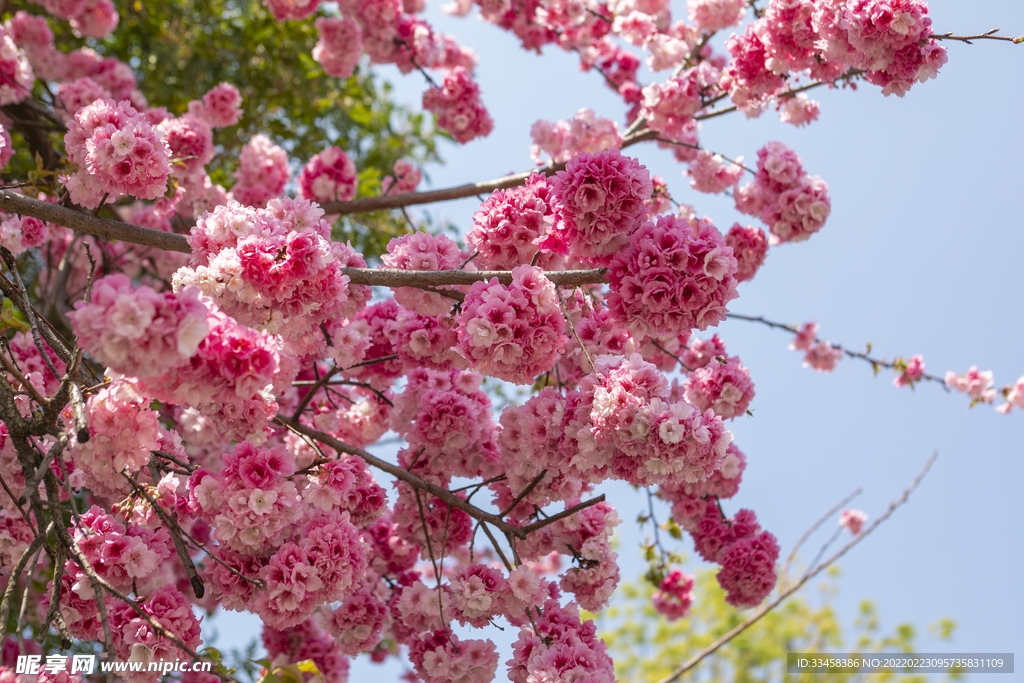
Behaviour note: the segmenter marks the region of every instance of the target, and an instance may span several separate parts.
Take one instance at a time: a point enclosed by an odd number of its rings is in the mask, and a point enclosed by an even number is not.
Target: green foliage
[[[928,680],[927,676],[879,673],[867,675],[853,674],[786,674],[786,652],[914,652],[916,629],[912,624],[899,624],[890,635],[882,633],[876,609],[870,601],[862,601],[852,641],[847,641],[829,599],[835,594],[835,585],[827,582],[821,585],[820,605],[816,606],[800,593],[794,595],[684,675],[680,681],[733,681],[737,683],[766,683],[771,680],[792,683],[841,683],[847,681],[900,681],[904,683],[921,683]],[[647,582],[623,585],[616,602],[597,618],[610,654],[616,663],[616,673],[623,683],[656,682],[746,619],[751,611],[741,612],[728,605],[712,571],[698,573],[695,592],[698,597],[686,618],[671,623],[652,609],[651,598],[654,588]],[[955,623],[945,618],[931,629],[942,640],[952,637]]]

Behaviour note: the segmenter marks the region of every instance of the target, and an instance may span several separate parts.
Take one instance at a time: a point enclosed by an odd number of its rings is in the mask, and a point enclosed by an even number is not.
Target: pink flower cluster
[[[458,323],[458,352],[468,359],[474,368],[487,375],[518,384],[532,384],[536,375],[551,369],[557,359],[557,355],[568,339],[565,334],[565,319],[561,311],[555,287],[538,267],[523,265],[512,269],[512,283],[505,287],[494,277],[488,282],[475,282],[464,300]]]
[[[232,126],[238,123],[242,114],[242,97],[237,87],[227,82],[221,82],[206,92],[201,100],[196,100],[188,102],[188,112],[204,121],[213,128],[220,128]]]
[[[727,304],[736,297],[736,259],[719,232],[708,219],[684,219],[670,215],[657,218],[657,223],[647,222],[631,236],[627,245],[615,255],[610,265],[609,281],[611,291],[608,302],[614,318],[636,336],[689,333],[693,328],[703,330],[724,320]]]
[[[688,17],[701,31],[708,32],[720,31],[738,24],[742,21],[746,10],[746,3],[742,0],[687,0]]]
[[[98,279],[93,285],[89,302],[78,301],[74,311],[68,314],[79,344],[100,362],[126,375],[148,379],[172,372],[188,363],[208,334],[208,309],[200,299],[199,289],[188,287],[175,294],[169,292],[159,293],[144,285],[133,290],[130,280],[121,273]]]
[[[753,512],[745,509],[739,511],[733,519],[723,519],[717,502],[713,497],[703,501],[697,501],[697,516],[687,519],[685,527],[693,537],[696,551],[706,560],[722,565],[717,575],[720,585],[727,591],[726,602],[738,608],[743,609],[757,606],[773,590],[777,577],[775,566],[780,550],[777,540],[770,532],[762,531]]]
[[[544,605],[543,610],[534,620],[535,626],[523,627],[517,640],[513,645],[513,658],[507,662],[509,669],[509,680],[515,683],[529,683],[533,681],[587,681],[591,683],[613,683],[615,679],[612,660],[606,653],[606,645],[597,635],[594,621],[581,622],[578,610],[574,602],[562,607],[556,599],[550,599]]]
[[[663,83],[653,83],[643,88],[643,99],[640,113],[647,121],[650,128],[668,138],[688,142],[687,137],[693,123],[692,117],[704,107],[700,69],[695,67],[669,79]]]
[[[733,249],[733,253],[737,261],[736,281],[742,282],[751,280],[763,264],[767,254],[769,242],[762,229],[751,226],[744,227],[737,223],[728,232],[725,237],[726,244]]]
[[[559,233],[572,255],[589,263],[606,266],[637,229],[646,216],[645,203],[651,198],[653,187],[648,170],[635,159],[621,154],[617,148],[595,153],[581,153],[572,158],[552,182],[553,195],[561,204]]]
[[[328,512],[316,512],[305,504],[296,486],[289,478],[295,473],[293,456],[282,445],[271,449],[256,448],[249,442],[243,442],[223,456],[224,467],[217,475],[200,468],[191,477],[189,505],[214,526],[213,538],[230,550],[223,552],[237,564],[258,570],[263,586],[258,589],[212,566],[211,584],[229,597],[240,590],[244,602],[224,600],[225,606],[242,604],[255,610],[267,624],[279,629],[293,627],[303,622],[322,604],[343,599],[355,590],[366,567],[366,555],[359,532],[352,524],[349,513],[335,509]]]
[[[165,193],[170,172],[170,149],[161,134],[127,101],[116,102],[111,99],[97,101],[78,111],[64,138],[67,154],[79,168],[72,175],[62,176],[62,180],[73,201],[87,208],[96,208],[104,198],[112,200],[126,194],[142,199],[155,199]]]
[[[704,498],[711,497],[726,499],[735,496],[739,489],[746,466],[746,457],[733,442],[729,447],[718,469],[705,481],[693,483],[663,484],[659,487],[659,495],[673,506],[672,516],[681,527],[689,528],[704,515]]]
[[[467,361],[453,349],[458,345],[457,329],[454,320],[446,315],[432,316],[422,316],[412,311],[402,310],[395,322],[396,348],[399,364],[407,369],[411,369],[420,367],[438,370],[447,369],[451,367],[464,367],[468,365]]]
[[[457,66],[447,73],[440,88],[432,87],[423,95],[423,108],[437,116],[437,127],[452,135],[456,141],[464,144],[477,137],[486,137],[493,129],[493,121],[480,99],[480,89],[464,66]]]
[[[958,375],[953,371],[947,371],[945,378],[945,383],[947,387],[968,395],[974,403],[984,403],[989,404],[993,402],[996,395],[996,391],[993,386],[993,371],[979,371],[977,367],[972,365],[966,373]]]
[[[162,134],[169,147],[172,167],[172,175],[180,179],[193,178],[198,174],[205,175],[204,167],[215,157],[212,128],[203,118],[190,114],[186,114],[182,117],[165,119],[157,126],[157,130]]]
[[[813,322],[803,324],[789,346],[790,350],[799,350],[805,352],[804,367],[809,367],[819,372],[829,372],[833,370],[836,364],[843,356],[843,350],[832,346],[830,342],[817,340],[818,323]]]
[[[473,216],[473,225],[466,240],[478,253],[471,263],[481,269],[509,270],[517,266],[530,264],[537,251],[538,241],[551,231],[557,206],[549,181],[541,174],[531,174],[526,184],[505,190],[497,190],[488,197]],[[545,269],[560,266],[561,258],[558,254],[543,250],[535,264]]]
[[[76,112],[98,100],[105,100],[111,97],[110,92],[91,78],[84,76],[75,80],[63,83],[59,86],[57,94],[63,108],[59,113],[64,120],[69,122],[73,120]]]
[[[114,647],[114,656],[121,660],[143,661],[148,667],[149,662],[182,660],[182,651],[168,637],[155,631],[148,621],[139,616],[129,604],[117,600],[109,615],[110,626]],[[165,585],[149,594],[141,606],[143,611],[170,633],[192,650],[197,649],[201,641],[200,625],[187,598],[175,586]],[[160,679],[160,673],[145,671],[138,673],[125,672],[125,680],[131,683],[154,683]]]
[[[461,640],[453,633],[443,630],[425,632],[416,637],[410,645],[409,657],[421,679],[427,683],[486,683],[494,678],[498,663],[498,656],[494,644],[489,640]]]
[[[164,528],[150,529],[138,526],[127,527],[95,504],[86,512],[79,516],[81,526],[75,525],[69,530],[77,546],[98,576],[109,582],[115,589],[125,592],[132,590],[133,584],[140,592],[151,590],[159,585],[163,564],[175,553],[169,533]],[[73,560],[65,562],[65,571],[60,599],[66,618],[70,618],[68,627],[73,636],[86,639],[102,639],[103,632],[97,600],[90,580]],[[108,595],[104,598],[108,611],[118,603]]]
[[[734,162],[727,163],[722,157],[707,150],[701,149],[690,163],[688,173],[692,177],[691,186],[696,191],[713,194],[722,193],[738,184],[745,170],[742,165],[742,156]]]
[[[911,386],[924,377],[925,365],[922,354],[912,356],[908,361],[901,361],[897,360],[896,364],[899,374],[893,381],[894,386],[898,387]]]
[[[350,661],[338,648],[335,641],[327,631],[319,626],[313,617],[295,626],[281,630],[264,624],[262,635],[262,641],[271,660],[272,667],[292,665],[311,660],[316,666],[321,676],[316,676],[308,672],[302,672],[302,682],[307,683],[315,683],[321,680],[325,683],[347,683],[349,675]],[[217,683],[214,681],[203,681],[198,683]],[[189,683],[183,679],[183,683]]]
[[[749,215],[759,216],[770,228],[772,244],[804,241],[823,226],[831,211],[831,202],[827,192],[827,185],[820,177],[807,175],[797,154],[779,142],[770,142],[758,152],[757,172],[754,180],[735,192],[736,206],[738,210]]]
[[[800,94],[787,98],[779,104],[780,120],[785,123],[789,123],[797,127],[806,125],[818,119],[820,112],[820,105],[815,101],[808,99],[806,95]]]
[[[80,443],[72,431],[70,443],[70,455],[77,468],[83,472],[86,485],[96,494],[111,498],[131,488],[121,475],[125,472],[132,476],[149,463],[151,450],[159,450],[161,430],[157,413],[149,409],[149,399],[141,395],[132,383],[118,379],[89,397],[86,404],[86,412],[90,435],[88,442]]]
[[[452,476],[488,478],[497,474],[497,430],[490,411],[490,399],[481,389],[482,377],[479,373],[460,369],[436,370],[417,368],[408,372],[406,390],[394,397],[395,408],[392,414],[391,427],[407,441],[408,447],[400,452],[398,457],[403,466],[425,478],[447,486]]]
[[[542,153],[548,155],[551,163],[561,163],[569,161],[573,156],[583,153],[594,153],[620,146],[622,141],[617,125],[613,120],[599,117],[590,108],[584,108],[577,111],[571,121],[559,120],[553,123],[543,120],[536,121],[531,127],[530,133],[532,138],[531,157],[540,164]]]
[[[265,207],[270,199],[280,196],[290,178],[290,173],[287,154],[284,149],[274,143],[265,134],[257,134],[243,147],[239,157],[239,166],[234,175],[237,182],[232,188],[231,193],[234,199],[244,205],[258,208]]]
[[[401,270],[426,271],[453,270],[458,268],[464,258],[457,244],[450,238],[444,235],[435,235],[425,232],[416,232],[390,239],[387,248],[387,253],[381,256],[382,263],[387,267]],[[394,288],[395,301],[404,307],[424,316],[435,316],[448,314],[455,300],[436,293],[429,292],[413,287]]]
[[[579,454],[570,462],[592,480],[614,477],[642,486],[669,481],[704,481],[717,470],[733,436],[724,428],[721,418],[710,411],[702,411],[685,401],[670,402],[668,382],[657,369],[634,353],[629,358],[602,356],[595,359],[596,374],[585,377],[580,386],[580,401],[575,412],[574,436],[579,443]]]
[[[319,6],[320,0],[264,0],[265,4],[271,11],[275,19],[279,21],[304,19],[314,13]]]
[[[927,4],[922,0],[865,0],[858,2],[847,2],[843,0],[823,0],[815,3],[812,24],[824,56],[830,63],[846,65],[868,71],[867,80],[883,88],[883,95],[895,94],[902,97],[916,81],[924,82],[934,77],[947,60],[946,51],[933,39]]]
[[[689,374],[684,384],[686,399],[702,411],[710,410],[723,419],[732,419],[744,415],[754,397],[754,386],[749,374],[749,369],[741,365],[739,356],[730,356],[725,363],[715,360]]]
[[[381,182],[381,188],[382,194],[401,194],[415,192],[422,179],[422,172],[411,163],[405,160],[399,159],[394,164],[392,168],[394,176],[386,176]]]
[[[1009,385],[1004,388],[1002,393],[1006,401],[995,408],[997,411],[1003,414],[1007,414],[1014,408],[1020,408],[1024,409],[1024,377],[1020,377],[1013,385]]]
[[[329,147],[328,149],[313,156],[303,168],[297,179],[301,196],[309,200],[318,202],[337,201],[347,201],[354,196],[358,181],[354,164],[348,155],[338,147]]]
[[[179,270],[174,277],[175,289],[194,284],[239,322],[283,336],[289,351],[299,358],[326,355],[326,345],[319,324],[326,323],[331,332],[346,319],[352,319],[368,298],[367,287],[350,287],[348,278],[341,269],[350,265],[365,267],[365,263],[349,245],[330,242],[330,226],[323,218],[323,210],[306,199],[273,198],[264,209],[251,209],[232,201],[199,219],[189,238],[193,251],[190,267]]]
[[[693,602],[694,577],[686,574],[678,569],[674,569],[659,583],[659,590],[652,595],[652,605],[657,612],[666,616],[669,621],[675,621],[686,616]]]
[[[44,222],[34,217],[14,215],[0,212],[0,245],[16,256],[21,254],[29,249],[42,245],[49,237],[49,232]]]
[[[353,524],[362,527],[369,525],[381,517],[386,510],[387,502],[385,491],[375,480],[364,461],[354,456],[342,454],[336,459],[319,466],[309,476],[307,485],[301,493],[307,504],[324,512],[335,510],[347,512]]]
[[[11,31],[0,24],[0,82],[0,107],[20,102],[31,95],[31,90],[35,80],[35,75],[24,51],[20,49],[16,43]]]
[[[363,51],[362,37],[359,25],[352,18],[320,17],[315,20],[315,25],[319,32],[319,39],[312,52],[313,59],[321,64],[328,75],[338,78],[348,78],[353,75]]]
[[[388,612],[387,604],[371,591],[364,588],[346,597],[339,607],[324,614],[321,622],[325,630],[333,636],[342,653],[349,656],[355,656],[363,652],[372,650],[380,641]]]
[[[864,524],[868,518],[867,514],[862,511],[853,509],[842,510],[839,520],[839,526],[849,531],[851,535],[856,536],[860,535]]]

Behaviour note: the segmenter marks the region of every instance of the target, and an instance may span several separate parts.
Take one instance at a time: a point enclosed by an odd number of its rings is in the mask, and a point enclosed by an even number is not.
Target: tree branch
[[[703,660],[755,623],[822,571],[837,561],[887,519],[902,505],[908,500],[910,494],[915,490],[929,470],[937,456],[937,451],[929,459],[922,470],[904,492],[900,498],[890,504],[889,508],[866,529],[825,562],[803,576],[800,580],[784,590],[773,600],[760,608],[746,620],[729,631],[710,645],[700,651],[689,660],[657,683],[672,683]]]

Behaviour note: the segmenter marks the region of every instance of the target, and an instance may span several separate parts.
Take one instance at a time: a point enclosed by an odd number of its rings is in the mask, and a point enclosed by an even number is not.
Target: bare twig
[[[784,588],[788,580],[788,570],[798,551],[802,545],[818,528],[838,511],[863,492],[859,486],[857,489],[829,510],[810,527],[800,538],[796,543],[786,560],[780,573],[780,587]]]
[[[689,660],[657,683],[672,683],[703,660],[755,623],[822,571],[837,561],[865,538],[908,500],[909,496],[918,486],[937,457],[937,451],[929,459],[924,467],[900,498],[890,504],[889,508],[866,529],[825,562],[811,570],[797,582],[785,589],[773,600],[760,608],[746,620],[729,631],[710,645],[700,651]]]
[[[955,36],[950,32],[943,34],[934,34],[929,37],[939,40],[947,40],[958,41],[970,44],[975,40],[994,40],[1011,42],[1015,44],[1019,44],[1024,43],[1024,36],[1014,37],[994,35],[1002,29],[996,28],[981,34],[966,36]]]

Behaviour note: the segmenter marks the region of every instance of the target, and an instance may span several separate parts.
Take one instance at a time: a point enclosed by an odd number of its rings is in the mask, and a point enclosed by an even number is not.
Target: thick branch
[[[492,278],[497,278],[502,283],[508,286],[512,281],[511,271],[469,271],[455,270],[433,271],[410,271],[395,269],[347,268],[342,269],[354,284],[396,287],[433,287],[449,285],[470,285],[478,281],[488,281]],[[607,281],[605,277],[606,268],[584,270],[548,271],[544,275],[556,285],[567,287],[594,284],[603,284]]]
[[[43,201],[15,193],[9,190],[0,190],[0,210],[33,217],[67,227],[73,230],[104,238],[137,244],[164,250],[190,254],[191,250],[184,235],[168,233],[78,212],[53,203]]]
[[[493,180],[430,191],[362,198],[349,201],[326,202],[320,205],[328,215],[363,213],[409,206],[426,204],[488,194],[500,189],[507,189],[524,184],[532,173],[550,175],[564,169],[565,163],[539,167],[536,169],[502,177]]]

